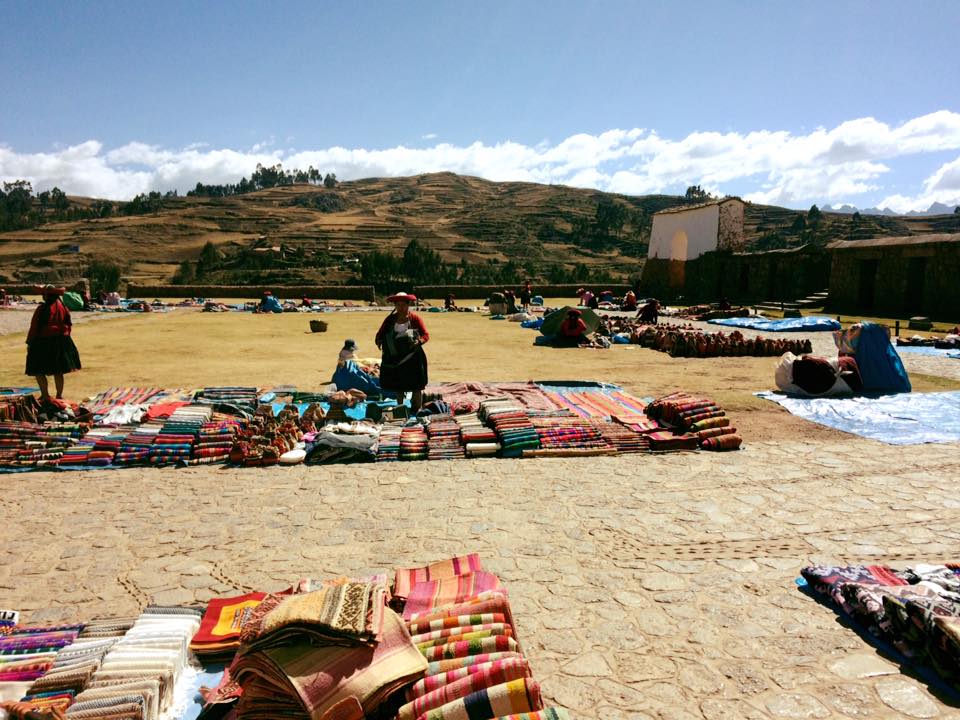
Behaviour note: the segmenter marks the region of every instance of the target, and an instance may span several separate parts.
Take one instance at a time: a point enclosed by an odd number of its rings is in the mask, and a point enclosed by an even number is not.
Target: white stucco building
[[[744,213],[745,203],[737,196],[691,206],[684,206],[663,210],[654,214],[648,253],[648,259],[683,261],[696,259],[707,252],[718,250],[742,251],[744,247]]]

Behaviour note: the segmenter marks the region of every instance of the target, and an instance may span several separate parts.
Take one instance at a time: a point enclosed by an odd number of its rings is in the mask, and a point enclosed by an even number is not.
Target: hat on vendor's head
[[[355,340],[351,339],[346,339],[344,343],[344,349],[351,350],[356,350],[358,346]]]
[[[267,290],[263,292],[264,297],[265,296],[272,296],[272,292],[268,290]]]
[[[567,315],[570,316],[581,316],[582,314],[581,310],[571,308],[567,311]]]
[[[417,297],[415,295],[404,292],[398,292],[388,297],[387,301],[392,303],[401,302],[413,303],[417,301]]]
[[[63,295],[66,290],[64,287],[57,287],[51,284],[47,284],[39,288],[39,293],[45,297],[56,295]]]

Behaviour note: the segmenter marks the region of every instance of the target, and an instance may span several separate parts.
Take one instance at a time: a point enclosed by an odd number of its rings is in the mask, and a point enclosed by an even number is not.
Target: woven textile
[[[475,671],[412,700],[400,708],[397,720],[412,720],[427,712],[479,691],[516,680],[530,677],[530,668],[526,661],[521,659],[502,660],[471,667]]]
[[[413,620],[416,615],[446,605],[462,603],[484,592],[497,589],[500,585],[499,579],[494,575],[481,570],[452,577],[440,578],[418,583],[411,588],[404,610],[404,619]]]
[[[476,720],[480,718],[494,718],[499,716],[536,711],[542,708],[539,684],[528,678],[523,678],[480,690],[429,711],[419,717],[419,720]]]
[[[412,568],[398,569],[395,574],[395,580],[393,590],[394,597],[407,598],[412,587],[418,583],[434,580],[450,578],[482,570],[479,554],[471,553],[435,563],[419,568]]]

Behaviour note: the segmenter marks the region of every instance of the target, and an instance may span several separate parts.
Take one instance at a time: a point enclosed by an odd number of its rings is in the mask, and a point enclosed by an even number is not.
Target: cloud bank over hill
[[[145,191],[178,189],[182,194],[200,182],[207,184],[232,183],[250,174],[258,163],[335,173],[340,180],[446,171],[492,179],[564,184],[629,194],[682,192],[693,183],[717,193],[731,192],[732,185],[750,190],[743,197],[756,202],[801,207],[814,203],[842,204],[870,192],[880,197],[895,175],[885,161],[920,154],[960,150],[960,113],[944,110],[914,118],[895,126],[868,117],[846,121],[833,128],[818,128],[806,134],[766,130],[747,132],[694,132],[681,139],[669,139],[650,129],[613,129],[596,135],[576,134],[554,144],[529,145],[508,141],[488,145],[478,141],[466,146],[439,142],[424,147],[280,149],[258,145],[244,151],[199,144],[180,149],[168,149],[135,142],[111,149],[97,139],[42,153],[22,153],[0,144],[0,180],[29,179],[37,191],[58,186],[67,193],[123,200]],[[951,206],[960,203],[960,156],[934,170],[914,195],[888,194],[876,204],[900,212],[925,209],[935,201]]]

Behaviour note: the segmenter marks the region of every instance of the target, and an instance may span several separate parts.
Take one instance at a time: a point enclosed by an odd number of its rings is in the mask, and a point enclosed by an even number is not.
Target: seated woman
[[[452,292],[446,296],[444,303],[444,308],[449,311],[456,310],[455,296]]]
[[[658,322],[659,310],[660,307],[659,302],[655,299],[651,299],[639,311],[636,319],[643,323],[651,324],[655,324]]]
[[[621,310],[626,311],[637,311],[637,302],[635,293],[630,289],[625,295],[622,303]]]
[[[568,311],[567,316],[560,325],[558,333],[554,338],[554,346],[559,347],[575,347],[579,346],[581,342],[587,342],[586,333],[587,328],[582,318],[579,310],[572,309]]]

